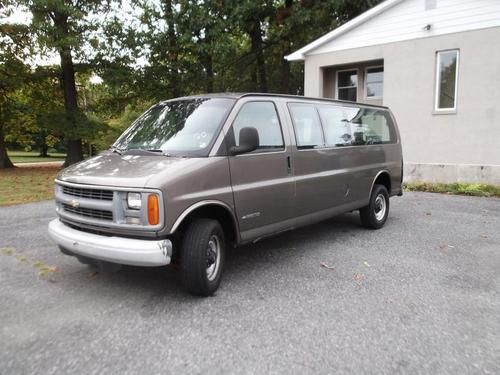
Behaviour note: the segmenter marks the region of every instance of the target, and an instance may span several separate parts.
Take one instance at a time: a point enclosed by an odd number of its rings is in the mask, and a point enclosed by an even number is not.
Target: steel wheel
[[[375,200],[374,209],[375,213],[375,217],[377,221],[381,221],[385,216],[387,205],[385,196],[382,194],[378,194]]]
[[[207,254],[207,269],[206,267],[207,279],[212,282],[216,277],[218,273],[221,261],[220,241],[217,235],[212,235],[208,243]]]
[[[181,270],[181,276],[185,287],[191,294],[201,296],[208,296],[213,294],[219,286],[221,279],[224,266],[225,252],[225,239],[223,230],[218,221],[206,218],[200,218],[192,221],[187,228],[184,234],[180,256]]]
[[[373,229],[378,229],[382,227],[385,223],[389,212],[389,194],[387,189],[384,185],[376,184],[373,188],[368,205],[360,209],[360,217],[362,225],[368,228]]]

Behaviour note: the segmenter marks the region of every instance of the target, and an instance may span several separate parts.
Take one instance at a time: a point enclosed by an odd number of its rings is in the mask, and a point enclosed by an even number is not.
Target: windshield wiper
[[[131,148],[133,149],[128,149],[123,151],[127,154],[134,155],[145,155],[156,154],[167,157],[171,156],[170,154],[160,149],[153,149]]]
[[[118,153],[119,155],[123,155],[122,154],[125,150],[119,148],[115,146],[111,146],[110,149],[111,147],[112,152]]]
[[[168,153],[163,151],[164,150],[158,149],[147,149],[147,151],[151,152],[160,153],[164,156],[168,156],[166,157],[172,156]]]

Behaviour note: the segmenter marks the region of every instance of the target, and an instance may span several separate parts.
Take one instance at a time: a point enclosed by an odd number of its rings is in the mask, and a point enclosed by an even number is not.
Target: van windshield
[[[113,148],[122,152],[133,150],[141,150],[155,152],[162,154],[176,156],[207,156],[210,148],[223,121],[235,102],[235,99],[217,98],[194,98],[196,99],[175,100],[158,104],[152,107],[137,119],[118,139],[113,145]]]

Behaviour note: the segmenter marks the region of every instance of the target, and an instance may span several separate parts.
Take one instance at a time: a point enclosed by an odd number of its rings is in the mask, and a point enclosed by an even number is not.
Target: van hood
[[[178,169],[173,166],[179,167],[183,164],[189,164],[193,162],[192,158],[170,157],[159,155],[122,155],[109,151],[107,151],[99,155],[73,165],[63,170],[58,174],[57,179],[61,181],[82,184],[122,187],[144,188],[148,186],[147,182],[153,176],[161,172],[165,173],[169,170]]]

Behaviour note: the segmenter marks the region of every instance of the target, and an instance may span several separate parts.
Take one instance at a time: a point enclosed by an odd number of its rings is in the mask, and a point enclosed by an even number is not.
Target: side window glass
[[[392,120],[388,112],[382,109],[372,108],[366,108],[344,107],[346,118],[349,121],[352,135],[352,145],[363,145],[393,143],[396,141],[396,137]]]
[[[346,117],[344,110],[340,106],[330,105],[321,105],[317,107],[324,128],[326,145],[330,147],[350,146],[352,143],[352,139],[351,126],[349,121]]]
[[[284,149],[284,144],[279,119],[276,109],[273,102],[266,102],[249,102],[243,105],[234,121],[233,126],[235,141],[235,145],[239,146],[239,134],[241,129],[245,127],[254,127],[258,130],[260,146],[258,150],[269,149]]]
[[[311,104],[303,104],[294,103],[289,104],[289,108],[293,123],[298,148],[312,148],[324,146],[323,133],[315,106]]]

